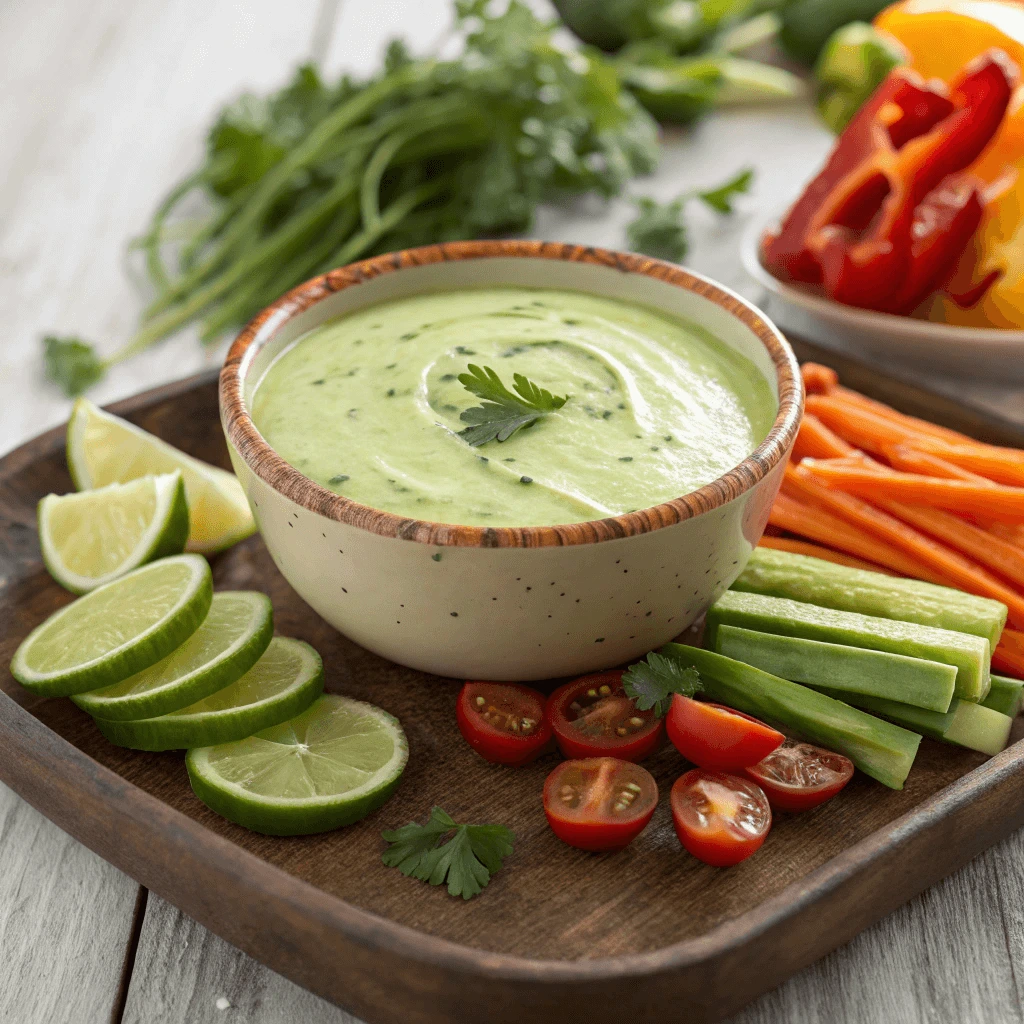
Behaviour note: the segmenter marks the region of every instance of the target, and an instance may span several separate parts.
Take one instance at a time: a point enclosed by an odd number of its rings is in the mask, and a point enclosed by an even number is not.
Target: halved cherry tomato
[[[797,812],[815,807],[835,796],[849,781],[854,771],[854,764],[844,756],[822,748],[787,738],[784,743],[760,762],[744,770],[744,774],[763,789],[773,809],[778,811]]]
[[[638,711],[632,698],[626,696],[622,687],[623,671],[616,670],[582,677],[555,690],[547,702],[547,715],[563,755],[568,758],[584,758],[608,755],[631,761],[639,761],[646,757],[661,743],[663,722],[650,711]]]
[[[676,832],[684,848],[697,858],[714,867],[729,867],[747,858],[761,847],[771,827],[772,815],[768,799],[758,785],[745,778],[721,772],[694,769],[686,773],[675,782],[671,791],[670,800]]]
[[[716,703],[700,701],[675,694],[666,718],[666,727],[670,741],[685,758],[700,767],[712,770],[734,771],[756,764],[782,743],[785,738],[783,734],[751,716]]]
[[[629,844],[647,825],[656,807],[658,799],[657,785],[652,775],[635,763],[611,757],[563,761],[546,779],[543,794],[544,812],[555,835],[571,846],[595,852],[620,850]]]
[[[463,736],[473,749],[488,761],[510,765],[521,765],[533,760],[544,750],[551,738],[551,728],[544,715],[545,697],[537,691],[519,684],[469,681],[462,687],[457,702],[457,721]]]

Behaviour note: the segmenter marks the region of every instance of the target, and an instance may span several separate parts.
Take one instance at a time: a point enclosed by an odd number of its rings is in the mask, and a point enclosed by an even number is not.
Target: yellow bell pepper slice
[[[981,225],[961,263],[951,290],[962,295],[996,269],[1002,274],[979,302],[966,310],[947,297],[938,298],[933,305],[932,319],[968,326],[1024,328],[1024,89],[1018,89],[1001,129],[989,147],[968,170],[988,185],[989,198]],[[912,67],[926,78],[954,79],[964,65],[994,47],[1002,50],[1024,71],[1024,6],[1013,0],[905,0],[885,9],[875,20],[876,27],[897,39],[909,52]]]

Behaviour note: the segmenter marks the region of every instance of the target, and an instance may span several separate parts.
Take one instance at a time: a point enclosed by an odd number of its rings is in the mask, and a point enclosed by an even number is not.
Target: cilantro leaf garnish
[[[685,668],[672,658],[652,652],[645,660],[634,664],[628,668],[623,677],[623,689],[626,695],[633,698],[639,710],[654,709],[656,717],[662,717],[667,711],[673,694],[677,693],[691,698],[703,688],[698,672],[692,665]]]
[[[733,200],[740,194],[748,192],[754,176],[754,172],[750,167],[740,172],[732,179],[718,187],[710,190],[696,192],[695,196],[716,212],[727,215],[733,213]]]
[[[503,860],[513,852],[514,834],[506,826],[459,824],[439,806],[435,806],[426,825],[411,823],[396,830],[383,832],[383,837],[391,846],[382,856],[384,865],[398,868],[403,874],[436,885],[447,884],[449,894],[467,900],[479,894],[488,883],[492,875],[502,867]],[[445,842],[441,840],[453,833]]]
[[[45,367],[47,376],[62,389],[68,397],[75,397],[87,390],[104,376],[107,366],[99,357],[91,345],[77,338],[48,335],[43,338]]]
[[[686,207],[691,200],[698,200],[724,216],[733,212],[733,203],[737,195],[747,192],[753,179],[753,171],[747,168],[725,183],[713,189],[687,192],[666,203],[661,203],[650,197],[639,197],[634,201],[639,214],[627,227],[628,246],[634,251],[672,262],[682,262],[689,250],[689,236],[685,216]]]
[[[515,394],[506,387],[493,369],[469,364],[467,373],[460,374],[458,379],[466,389],[483,400],[481,405],[467,409],[461,415],[461,421],[471,425],[458,432],[470,446],[478,447],[492,440],[503,442],[519,429],[530,426],[546,415],[562,407],[570,396],[556,396],[519,373],[513,375]]]

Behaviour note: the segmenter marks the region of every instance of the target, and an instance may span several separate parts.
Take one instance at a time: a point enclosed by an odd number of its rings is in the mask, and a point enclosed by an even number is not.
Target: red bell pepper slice
[[[978,184],[967,175],[949,175],[916,207],[911,232],[911,248],[908,272],[898,292],[883,308],[887,311],[908,316],[931,294],[946,283],[955,270],[958,257],[964,251],[978,227],[982,217],[984,204]]]
[[[939,86],[925,86],[904,68],[893,72],[842,135],[826,167],[788,214],[778,234],[765,239],[762,256],[768,269],[780,276],[822,285],[827,296],[847,304],[897,312],[910,312],[951,275],[980,218],[980,198],[969,180],[945,181],[974,161],[995,134],[1009,105],[1018,70],[1000,51],[993,51],[969,65],[944,97]]]
[[[952,112],[954,106],[944,93],[924,84],[919,77],[904,69],[898,69],[890,74],[858,112],[839,138],[823,170],[814,178],[788,213],[777,233],[768,233],[763,242],[762,253],[765,266],[779,277],[818,285],[822,281],[821,265],[807,246],[807,237],[811,223],[823,205],[845,179],[881,148],[900,148],[910,139],[928,131]]]

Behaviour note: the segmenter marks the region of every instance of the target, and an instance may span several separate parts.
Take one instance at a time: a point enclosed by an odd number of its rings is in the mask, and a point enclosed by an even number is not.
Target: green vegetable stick
[[[952,665],[958,668],[954,696],[978,702],[988,693],[990,650],[988,640],[964,633],[906,622],[821,607],[792,600],[729,590],[707,612],[705,644],[715,648],[715,631],[723,623],[763,632],[791,636],[883,651]]]
[[[719,653],[794,682],[829,687],[834,690],[878,696],[939,712],[945,712],[952,701],[957,670],[948,664],[879,651],[794,637],[763,633],[728,625],[720,625],[716,632],[714,649]]]
[[[766,548],[755,548],[744,571],[731,589],[791,599],[821,606],[957,631],[984,637],[994,649],[1006,622],[1007,610],[1003,603],[922,581],[891,577],[884,574],[843,566],[808,556]]]
[[[814,743],[846,756],[862,771],[890,788],[901,789],[913,763],[921,739],[919,735],[860,711],[839,700],[713,652],[678,644],[668,644],[660,652],[698,670],[707,696],[737,710],[780,724]]]
[[[906,728],[935,739],[991,755],[998,753],[1007,745],[1013,719],[985,706],[955,699],[946,713],[930,711],[886,699],[823,688],[818,688],[823,693],[884,717]]]
[[[981,703],[985,707],[999,712],[1013,718],[1019,714],[1024,701],[1024,680],[1015,679],[993,674],[991,674],[991,687],[989,693]]]
[[[830,37],[815,66],[818,111],[827,126],[837,135],[842,132],[860,109],[896,66],[906,63],[909,55],[899,42],[865,22],[853,22],[839,29]]]

